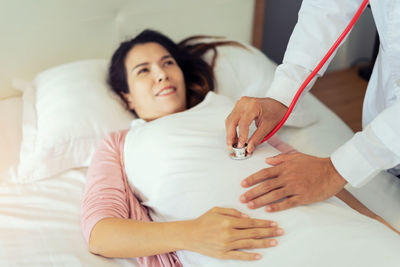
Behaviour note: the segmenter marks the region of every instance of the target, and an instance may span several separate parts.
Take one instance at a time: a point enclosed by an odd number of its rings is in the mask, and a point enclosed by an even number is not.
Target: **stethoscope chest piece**
[[[246,151],[247,146],[247,142],[243,148],[238,148],[236,143],[234,146],[233,144],[232,151],[230,154],[230,157],[235,160],[241,160],[249,158],[252,155]]]

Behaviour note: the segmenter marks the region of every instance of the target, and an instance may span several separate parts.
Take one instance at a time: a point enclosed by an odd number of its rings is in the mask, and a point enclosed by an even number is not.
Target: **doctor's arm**
[[[243,187],[256,186],[244,193],[241,200],[251,207],[258,207],[266,205],[266,211],[278,211],[296,206],[324,200],[338,193],[348,181],[353,186],[360,186],[367,182],[381,171],[395,166],[400,163],[400,145],[398,141],[400,136],[400,126],[397,122],[400,111],[400,99],[381,113],[362,131],[356,134],[347,142],[333,153],[330,158],[321,158],[299,153],[285,155],[281,154],[266,160],[272,167],[264,169],[248,177],[241,183]],[[272,203],[284,198],[280,203]]]
[[[352,139],[347,142],[331,155],[331,160],[337,171],[354,187],[359,187],[366,183],[375,176],[382,170],[390,169],[400,163],[400,126],[398,117],[400,113],[400,98],[395,103],[381,112],[364,130],[355,134]]]
[[[362,0],[337,0],[333,1],[319,0],[304,0],[300,9],[298,21],[290,38],[282,64],[277,67],[273,81],[268,90],[265,87],[266,93],[266,98],[262,98],[244,97],[237,102],[235,107],[226,120],[226,138],[227,146],[230,147],[238,141],[243,146],[247,141],[249,153],[253,152],[255,148],[261,141],[283,117],[295,94],[298,89],[347,26],[361,4]],[[333,57],[333,55],[306,88],[305,92],[309,91],[318,77],[323,75]],[[257,129],[248,141],[249,126],[253,120],[256,122]],[[237,126],[239,129],[239,136],[237,136],[236,131]]]

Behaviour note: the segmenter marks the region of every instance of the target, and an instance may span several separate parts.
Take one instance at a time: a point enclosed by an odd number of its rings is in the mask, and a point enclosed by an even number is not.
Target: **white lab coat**
[[[373,15],[381,41],[380,49],[368,87],[363,106],[363,131],[356,133],[353,138],[339,148],[331,155],[331,159],[338,172],[353,186],[360,186],[370,180],[379,172],[400,165],[400,0],[370,0]],[[299,18],[291,37],[282,64],[278,66],[275,76],[267,95],[279,101],[288,106],[301,84],[316,66],[348,24],[361,4],[363,0],[303,0],[299,14]],[[325,72],[327,65],[322,68],[318,74],[320,76]],[[315,78],[307,89],[311,88]]]

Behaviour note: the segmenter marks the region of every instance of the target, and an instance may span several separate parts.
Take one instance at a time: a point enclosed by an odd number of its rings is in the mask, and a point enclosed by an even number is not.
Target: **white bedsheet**
[[[83,195],[83,188],[85,181],[86,168],[71,170],[59,175],[55,178],[28,184],[17,184],[11,181],[11,177],[1,177],[0,188],[0,266],[131,266],[137,266],[136,259],[130,260],[125,259],[117,260],[109,259],[91,254],[88,249],[81,233],[80,220],[80,206]]]

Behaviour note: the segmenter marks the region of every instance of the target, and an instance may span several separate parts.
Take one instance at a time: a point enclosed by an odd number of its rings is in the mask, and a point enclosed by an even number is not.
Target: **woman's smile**
[[[172,86],[167,86],[163,88],[157,92],[156,96],[168,96],[176,93],[176,87]]]

